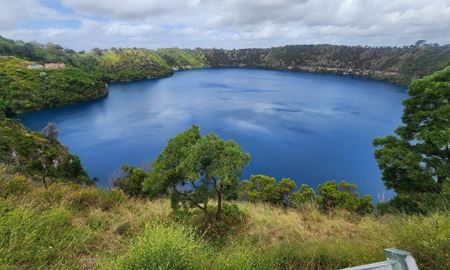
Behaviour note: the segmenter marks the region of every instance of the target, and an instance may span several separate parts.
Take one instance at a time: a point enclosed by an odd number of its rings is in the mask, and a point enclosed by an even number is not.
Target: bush
[[[419,267],[419,269],[448,270],[450,265],[450,214],[448,213],[435,213],[427,216],[413,215],[406,215],[402,218],[398,218],[395,223],[395,232],[396,244],[399,248],[410,251],[416,259]]]
[[[329,211],[333,209],[344,209],[350,212],[355,212],[361,214],[367,214],[373,212],[373,207],[371,201],[371,195],[366,195],[361,197],[355,192],[357,185],[349,183],[345,181],[341,181],[339,184],[334,181],[328,181],[318,186],[318,190],[319,194],[318,199],[321,209],[325,211]]]
[[[429,192],[427,193],[400,193],[396,195],[393,199],[386,203],[381,203],[377,205],[377,211],[379,214],[394,213],[425,214],[431,213],[439,211],[445,212],[450,210],[450,190],[447,190],[447,186],[450,186],[450,185],[446,184],[440,193]]]
[[[114,187],[121,189],[126,194],[130,196],[144,196],[148,194],[143,191],[143,183],[147,177],[148,173],[145,170],[127,165],[123,165],[121,168],[123,173],[123,175],[114,180]]]
[[[316,195],[314,189],[305,184],[302,184],[299,190],[292,193],[289,197],[290,205],[293,207],[297,208],[307,203],[314,203],[316,200]]]
[[[209,269],[208,265],[207,256],[210,255],[210,251],[206,244],[195,236],[194,231],[186,227],[175,225],[158,224],[147,228],[141,237],[138,237],[130,246],[123,256],[119,257],[114,267],[118,269],[134,270],[135,269],[143,270],[147,269],[151,270],[155,269],[164,270]]]
[[[13,195],[21,195],[27,193],[31,190],[31,184],[24,176],[18,175],[10,175],[0,174],[0,197],[7,197]]]
[[[75,187],[67,184],[61,183],[52,183],[52,184],[47,187],[49,188],[37,188],[33,190],[32,197],[34,198],[40,203],[53,205],[54,204],[61,203],[67,195],[72,193]]]
[[[83,210],[87,208],[100,208],[103,210],[107,210],[112,208],[124,202],[127,198],[125,194],[121,190],[115,189],[109,190],[105,190],[99,189],[95,187],[89,187],[87,188],[83,188],[73,193],[69,197],[69,201],[71,205],[75,208],[79,210]]]
[[[203,210],[196,209],[192,211],[182,210],[176,211],[174,214],[174,219],[179,222],[185,225],[194,227],[198,232],[201,235],[207,239],[220,239],[234,233],[239,232],[246,222],[247,220],[247,215],[241,210],[240,210],[236,204],[224,203],[222,210],[222,216],[220,220],[217,220],[215,216],[216,212],[216,206],[209,206],[206,216]]]
[[[275,178],[264,175],[253,175],[247,180],[241,181],[239,186],[238,195],[239,199],[254,202],[267,202],[279,205],[288,205],[288,198],[291,193],[295,189],[296,185],[294,181],[288,178],[282,178],[278,183]]]

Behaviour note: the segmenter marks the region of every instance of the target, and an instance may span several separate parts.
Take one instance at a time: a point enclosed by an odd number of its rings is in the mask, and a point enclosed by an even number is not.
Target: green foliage
[[[450,182],[450,154],[449,150],[450,140],[450,67],[429,77],[418,80],[411,84],[408,92],[410,97],[404,101],[403,125],[396,130],[396,136],[391,136],[375,139],[374,144],[377,148],[375,152],[375,157],[382,172],[382,177],[386,187],[394,189],[397,193],[412,192],[435,192],[440,190],[442,185]]]
[[[143,190],[143,183],[149,174],[145,170],[130,166],[124,164],[121,168],[123,173],[124,174],[114,180],[114,187],[121,189],[124,193],[130,196],[144,196],[148,195]]]
[[[398,193],[394,198],[389,201],[385,203],[381,203],[377,205],[377,210],[379,214],[392,213],[410,213],[425,214],[437,212],[441,211],[445,212],[450,210],[450,184],[444,184],[440,192],[420,192]]]
[[[298,45],[261,49],[244,49],[234,50],[212,49],[181,49],[175,48],[152,50],[132,48],[113,48],[109,50],[103,50],[95,48],[88,52],[76,52],[51,43],[43,44],[32,42],[27,43],[19,41],[14,41],[0,37],[0,55],[17,56],[25,59],[42,63],[51,62],[63,62],[68,66],[75,67],[94,75],[105,81],[124,81],[169,76],[174,70],[198,67],[256,67],[280,69],[305,70],[315,72],[327,72],[367,76],[405,85],[416,79],[442,69],[450,65],[450,45],[440,46],[436,44],[418,44],[400,47],[380,47],[342,46],[322,44],[318,45]]]
[[[62,69],[30,69],[26,67],[30,62],[14,57],[0,57],[0,91],[3,102],[2,107],[15,113],[24,112],[60,106],[96,99],[103,97],[108,93],[104,83],[95,76],[76,68],[69,67]]]
[[[267,202],[279,205],[288,205],[288,196],[292,193],[296,186],[295,182],[293,180],[286,178],[282,178],[278,183],[275,178],[263,175],[252,175],[249,180],[244,180],[240,183],[240,187],[238,193],[238,198],[242,200],[247,200],[253,202]]]
[[[292,193],[289,197],[290,202],[292,206],[298,208],[307,203],[312,203],[317,201],[316,195],[314,189],[310,187],[306,184],[302,184],[299,190]]]
[[[207,213],[198,209],[191,211],[182,210],[174,212],[173,216],[176,221],[182,224],[195,228],[196,232],[209,240],[213,240],[217,242],[224,242],[231,236],[240,232],[246,223],[248,217],[246,213],[241,210],[235,203],[224,203],[223,206],[220,222],[215,217],[217,208],[214,206],[209,207]]]
[[[6,168],[0,166],[0,197],[4,197],[22,195],[27,193],[31,191],[32,187],[30,182],[27,178],[22,175],[16,174],[13,175],[5,174]]]
[[[109,190],[105,190],[99,189],[95,187],[86,187],[88,188],[83,188],[71,194],[68,199],[73,207],[79,210],[83,210],[87,208],[99,208],[103,210],[107,210],[119,205],[124,202],[127,198],[121,190],[115,189]]]
[[[442,69],[450,65],[450,45],[441,46],[430,44],[418,46],[414,45],[401,47],[379,47],[345,46],[321,44],[319,45],[294,45],[262,49],[243,49],[235,50],[213,49],[198,49],[209,66],[222,67],[258,67],[279,69],[302,70],[316,72],[328,72],[342,74],[360,75],[406,85],[416,79]]]
[[[156,224],[146,229],[142,236],[134,240],[125,254],[119,257],[113,268],[131,270],[157,269],[164,270],[207,269],[207,261],[209,253],[207,245],[195,236],[193,230],[182,226],[162,224]]]
[[[329,211],[335,209],[344,209],[352,213],[365,214],[372,212],[373,208],[370,194],[360,197],[355,191],[358,186],[343,181],[337,184],[335,181],[329,181],[318,186],[318,192],[317,196],[314,189],[303,183],[298,191],[294,191],[296,185],[294,181],[286,178],[281,179],[278,183],[275,178],[263,175],[252,175],[249,180],[241,181],[237,193],[240,200],[255,202],[265,202],[277,205],[287,206],[296,208],[300,208],[304,205],[310,203],[314,204],[317,203],[323,211]]]
[[[79,183],[92,183],[88,177],[86,171],[84,170],[78,157],[70,154],[65,147],[55,140],[50,140],[41,134],[29,131],[15,121],[4,118],[0,118],[0,162],[12,166],[17,170],[28,175],[36,175],[41,178],[44,176],[51,181],[56,180],[61,180]],[[43,163],[47,169],[43,173]]]
[[[168,65],[159,55],[152,51],[144,49],[112,49],[101,53],[97,58],[98,70],[99,68],[105,81],[125,81],[164,77],[171,75],[172,71]]]
[[[318,185],[318,199],[321,209],[327,211],[331,210],[335,208],[348,210],[348,211],[362,214],[366,214],[372,212],[373,208],[371,201],[371,195],[366,195],[360,198],[355,191],[357,187],[355,184],[351,184],[345,181],[342,181],[338,183],[334,181],[328,181],[323,184]]]
[[[257,248],[252,247],[251,244],[247,243],[244,241],[240,241],[240,243],[236,242],[229,245],[219,254],[214,265],[214,269],[241,270],[261,270],[284,269],[293,269],[292,264],[293,259],[291,250],[285,246],[277,246],[269,249]]]
[[[215,134],[210,134],[203,136],[200,135],[200,130],[196,125],[184,132],[177,134],[174,138],[170,139],[167,145],[152,165],[152,169],[149,176],[143,183],[144,187],[151,194],[157,194],[169,190],[173,209],[198,207],[202,209],[207,213],[208,202],[211,197],[216,197],[217,201],[217,218],[220,219],[222,206],[222,199],[234,190],[238,183],[239,176],[241,175],[242,169],[249,162],[250,156],[242,150],[242,148],[233,141],[224,141]]]

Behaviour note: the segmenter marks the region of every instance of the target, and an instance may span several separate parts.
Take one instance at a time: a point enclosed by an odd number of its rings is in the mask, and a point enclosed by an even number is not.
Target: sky
[[[450,0],[0,0],[0,35],[14,40],[35,41],[43,43],[52,42],[77,50],[82,50],[94,48],[129,47],[157,48],[168,47],[193,48],[197,47],[210,48],[244,48],[281,46],[291,44],[324,44],[387,46],[408,45],[420,40],[426,40],[430,43],[450,44]]]

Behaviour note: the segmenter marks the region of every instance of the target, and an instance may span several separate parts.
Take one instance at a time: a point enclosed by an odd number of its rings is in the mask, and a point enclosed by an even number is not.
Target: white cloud
[[[82,13],[93,15],[106,16],[104,17],[123,19],[137,19],[160,15],[167,12],[172,12],[175,10],[184,9],[196,6],[201,0],[166,0],[162,1],[158,0],[97,0],[61,0],[62,4],[75,10]]]
[[[59,28],[26,30],[13,27],[16,23],[25,21],[38,17],[65,17],[56,11],[42,6],[35,0],[0,0],[0,34],[16,39],[47,41],[57,42],[76,49],[86,49],[94,47],[146,47],[151,48],[176,46],[181,47],[220,47],[229,48],[252,47],[267,47],[289,44],[322,43],[357,45],[400,45],[413,43],[419,39],[446,44],[450,43],[450,0],[374,0],[370,1],[342,0],[169,0],[162,1],[152,0],[61,0],[62,4],[75,11],[74,17],[82,23],[79,29]]]
[[[42,18],[51,19],[61,19],[62,17],[58,12],[54,10],[41,5],[38,0],[0,0],[0,30],[9,29],[13,28],[18,23],[26,21],[30,19]]]

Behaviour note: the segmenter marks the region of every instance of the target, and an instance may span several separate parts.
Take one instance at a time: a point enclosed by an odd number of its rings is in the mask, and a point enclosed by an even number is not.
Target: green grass
[[[170,203],[167,199],[150,200],[126,198],[119,190],[108,191],[87,186],[59,183],[53,184],[47,189],[23,176],[2,170],[0,180],[0,269],[309,269],[336,269],[384,260],[383,248],[395,247],[412,252],[421,269],[445,270],[450,263],[450,213],[438,212],[427,215],[412,215],[400,214],[379,216],[371,215],[362,217],[341,210],[325,214],[314,205],[307,205],[299,209],[284,209],[271,205],[237,202],[241,215],[232,207],[225,216],[223,225],[234,229],[222,231],[222,237],[214,238],[210,233],[218,224],[202,225],[200,217],[175,215],[171,212]]]

